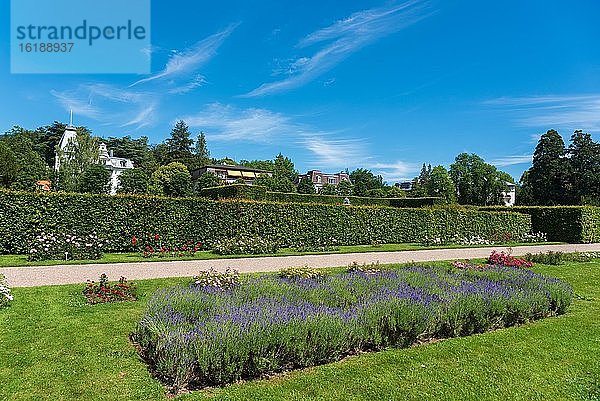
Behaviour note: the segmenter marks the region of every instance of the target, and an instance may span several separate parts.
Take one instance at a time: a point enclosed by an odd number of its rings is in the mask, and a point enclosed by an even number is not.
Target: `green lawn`
[[[27,255],[0,255],[0,268],[5,267],[37,266],[67,264],[80,264],[95,263],[99,264],[114,263],[148,262],[163,261],[186,260],[198,260],[255,257],[268,256],[293,256],[317,254],[333,254],[354,253],[377,252],[406,251],[416,250],[439,249],[471,248],[482,247],[505,246],[536,245],[545,245],[562,244],[559,242],[547,242],[543,243],[511,243],[499,245],[453,245],[455,244],[443,245],[427,246],[415,243],[389,244],[385,244],[378,246],[367,245],[341,246],[338,251],[318,252],[298,252],[289,248],[281,249],[275,254],[253,255],[220,255],[216,254],[211,251],[205,251],[197,252],[194,256],[186,257],[150,258],[145,258],[138,253],[110,253],[104,254],[102,258],[98,260],[86,260],[66,261],[62,260],[31,262],[27,262]]]
[[[286,374],[272,379],[237,384],[218,389],[198,391],[179,397],[183,400],[225,399],[231,400],[596,400],[600,398],[600,261],[586,263],[571,263],[559,266],[537,266],[534,270],[564,279],[573,285],[578,296],[567,314],[518,327],[406,349],[396,349],[359,355],[340,362]],[[91,306],[84,304],[81,285],[13,289],[15,300],[11,307],[0,312],[0,400],[46,400],[167,400],[164,389],[148,372],[147,368],[128,341],[128,336],[142,312],[145,300],[154,289],[187,281],[183,279],[142,281],[138,284],[143,297],[137,302]]]

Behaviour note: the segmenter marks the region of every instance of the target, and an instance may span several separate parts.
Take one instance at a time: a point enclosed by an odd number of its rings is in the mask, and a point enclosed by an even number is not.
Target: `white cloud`
[[[412,0],[400,4],[360,11],[343,20],[338,21],[327,27],[310,34],[300,41],[297,47],[304,48],[323,42],[327,42],[311,56],[304,56],[291,60],[287,68],[279,69],[287,72],[289,76],[279,81],[264,83],[242,97],[248,97],[263,96],[299,87],[314,79],[335,66],[353,53],[383,37],[405,28],[431,15],[428,2],[420,0]]]
[[[391,184],[397,182],[410,181],[418,172],[418,165],[401,161],[397,161],[393,163],[376,163],[369,166],[369,168],[373,170],[374,174],[382,176],[387,183]]]
[[[203,75],[198,74],[194,79],[187,83],[183,85],[170,89],[168,93],[175,94],[180,94],[187,93],[199,87],[204,85],[207,81]]]
[[[101,114],[99,108],[92,104],[90,100],[83,99],[79,98],[72,92],[67,91],[63,92],[52,90],[50,92],[57,100],[62,107],[67,111],[72,111],[76,115],[82,116],[95,119]]]
[[[102,83],[82,84],[74,90],[61,92],[52,90],[51,93],[66,110],[72,109],[75,116],[85,116],[106,124],[114,124],[123,127],[131,127],[135,129],[154,124],[156,117],[156,110],[159,98],[153,93],[128,90]]]
[[[324,133],[316,134],[306,135],[303,141],[304,146],[313,153],[314,158],[310,161],[318,166],[341,169],[354,165],[357,161],[366,159],[363,150],[365,145],[363,140],[359,139],[335,139],[330,136],[326,137]]]
[[[156,74],[146,78],[137,81],[130,86],[133,86],[157,80],[168,79],[179,76],[188,76],[196,71],[203,66],[215,56],[218,49],[229,35],[231,34],[238,24],[234,24],[221,31],[216,33],[198,42],[193,46],[181,52],[177,52],[171,56],[163,70]]]
[[[490,163],[495,166],[499,167],[503,167],[522,164],[526,164],[531,163],[533,159],[533,155],[511,155],[509,156],[501,157],[491,161]]]
[[[509,110],[513,114],[517,124],[528,127],[540,127],[545,129],[562,127],[570,129],[600,130],[600,94],[586,94],[584,95],[556,95],[521,97],[506,97],[489,100],[486,104],[498,106]]]
[[[180,117],[191,127],[200,127],[205,130],[208,138],[212,140],[227,141],[269,142],[273,139],[284,135],[299,134],[301,130],[299,126],[291,122],[290,118],[282,114],[265,109],[258,108],[238,109],[231,106],[218,103],[213,103],[208,105],[206,109],[196,114]]]

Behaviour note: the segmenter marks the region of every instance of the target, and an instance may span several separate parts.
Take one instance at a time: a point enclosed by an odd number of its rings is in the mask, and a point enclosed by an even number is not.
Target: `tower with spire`
[[[55,157],[55,171],[58,171],[60,168],[61,158],[65,157],[65,158],[69,158],[69,144],[77,145],[77,133],[76,129],[73,124],[73,113],[70,109],[70,120],[69,124],[66,128],[59,142]],[[62,153],[62,157],[61,157],[60,153]]]

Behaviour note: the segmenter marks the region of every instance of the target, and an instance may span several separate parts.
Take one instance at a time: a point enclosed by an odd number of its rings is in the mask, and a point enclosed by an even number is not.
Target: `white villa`
[[[108,150],[106,144],[101,143],[99,147],[99,164],[103,165],[107,170],[111,171],[110,194],[116,194],[119,184],[119,177],[124,170],[133,169],[134,165],[131,160],[124,158],[114,157],[113,152]],[[71,111],[70,123],[65,130],[57,147],[63,152],[63,157],[61,158],[57,149],[55,157],[55,169],[57,172],[60,168],[61,159],[70,158],[68,147],[69,143],[77,143],[77,136],[76,129],[73,125],[73,120],[72,113]]]
[[[501,192],[505,206],[514,206],[516,201],[516,185],[513,183],[509,182],[505,182],[506,185],[508,190],[506,191]]]

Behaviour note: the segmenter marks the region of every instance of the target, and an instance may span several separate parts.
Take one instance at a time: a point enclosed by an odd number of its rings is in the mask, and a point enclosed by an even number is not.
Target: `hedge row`
[[[542,206],[520,206],[508,208],[504,207],[488,207],[478,209],[484,211],[511,211],[523,213],[531,216],[532,228],[533,232],[542,232],[547,234],[549,241],[557,241],[573,243],[591,243],[600,241],[600,207],[588,206],[554,206],[550,207]]]
[[[340,245],[370,244],[374,239],[391,243],[422,242],[453,242],[460,238],[482,237],[489,238],[507,233],[517,239],[531,230],[530,217],[520,213],[492,212],[454,208],[427,208],[419,209],[370,206],[344,206],[315,204],[260,202],[234,200],[216,201],[199,198],[167,198],[147,196],[117,195],[119,196],[51,193],[47,194],[0,191],[0,253],[27,253],[32,240],[37,234],[63,232],[80,234],[96,232],[99,237],[108,240],[108,251],[126,251],[132,249],[131,238],[160,234],[165,242],[199,241],[210,247],[220,240],[236,236],[255,235],[278,242],[282,246],[293,246],[301,242],[318,244],[334,239]]]
[[[439,205],[444,203],[443,199],[434,197],[414,198],[373,198],[353,196],[345,197],[341,196],[310,194],[268,192],[265,187],[238,184],[202,189],[200,195],[214,200],[227,199],[239,199],[262,200],[274,202],[305,203],[313,203],[342,205],[347,197],[351,205],[362,206],[412,207],[417,208],[421,207]]]

